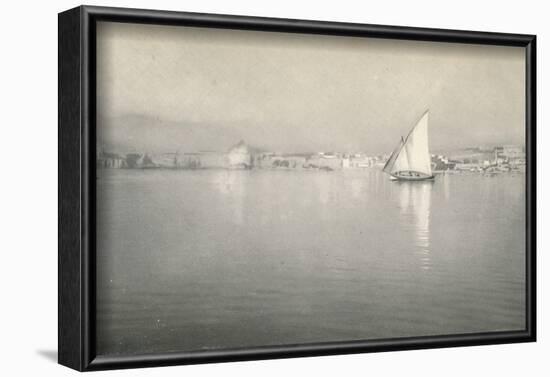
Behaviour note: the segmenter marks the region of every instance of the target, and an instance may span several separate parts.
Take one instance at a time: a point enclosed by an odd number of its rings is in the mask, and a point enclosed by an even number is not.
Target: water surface
[[[261,170],[241,171],[213,170],[98,170],[97,259],[97,350],[99,354],[135,354],[319,342],[515,330],[525,329],[525,194],[524,175],[488,177],[477,175],[439,175],[434,182],[392,182],[378,171],[367,170],[322,172]]]

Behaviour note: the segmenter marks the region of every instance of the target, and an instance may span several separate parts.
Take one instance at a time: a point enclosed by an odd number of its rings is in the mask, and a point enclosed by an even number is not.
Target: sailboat
[[[426,111],[409,133],[406,138],[402,137],[399,143],[392,153],[382,170],[386,173],[390,175],[392,180],[421,181],[434,179],[431,166],[431,159],[428,142],[428,131],[429,111]]]

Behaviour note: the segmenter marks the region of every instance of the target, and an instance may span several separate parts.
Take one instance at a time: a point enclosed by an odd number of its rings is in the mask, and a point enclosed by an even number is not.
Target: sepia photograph
[[[526,47],[261,31],[100,21],[96,31],[96,153],[95,159],[96,215],[95,345],[97,354],[110,356],[246,349],[262,347],[525,331],[527,325],[526,98]]]

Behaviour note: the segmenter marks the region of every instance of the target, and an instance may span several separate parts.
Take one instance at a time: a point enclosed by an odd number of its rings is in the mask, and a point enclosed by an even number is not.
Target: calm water
[[[525,325],[525,243],[524,176],[439,175],[433,183],[390,182],[386,176],[374,171],[303,172],[258,170],[240,171],[100,170],[98,181],[98,275],[98,354],[167,352],[302,343],[523,329]]]

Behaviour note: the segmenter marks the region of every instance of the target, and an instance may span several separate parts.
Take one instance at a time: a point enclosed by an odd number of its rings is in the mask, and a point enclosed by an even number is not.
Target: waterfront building
[[[101,152],[98,156],[97,161],[97,168],[122,168],[126,167],[126,162],[124,157],[118,154],[114,153],[105,152]]]
[[[152,168],[156,167],[156,166],[151,157],[146,153],[140,156],[137,161],[137,166],[135,167],[142,168]]]
[[[272,167],[286,168],[295,169],[302,169],[306,163],[308,155],[300,154],[280,154],[282,155],[272,156]]]
[[[198,155],[200,162],[200,167],[206,169],[221,169],[229,167],[229,156],[225,153],[213,151],[201,151]]]
[[[520,165],[525,164],[525,160],[526,161],[524,148],[516,145],[505,145],[500,148],[498,154],[497,152],[497,157],[502,159],[512,165]]]
[[[252,154],[250,149],[241,139],[241,141],[229,149],[227,154],[228,162],[228,167],[233,169],[237,169],[241,168],[248,169],[252,167]]]
[[[351,167],[351,160],[350,156],[344,156],[342,160],[342,168],[346,169]]]
[[[456,163],[451,161],[446,157],[442,155],[432,155],[431,158],[432,166],[432,170],[435,171],[440,172],[455,169]]]
[[[276,155],[272,152],[261,152],[263,153],[259,153],[253,154],[252,159],[252,165],[256,168],[260,169],[271,168],[273,164],[273,161]]]
[[[178,154],[177,152],[174,152],[170,153],[163,153],[155,154],[151,155],[152,163],[153,161],[154,165],[160,168],[176,168],[177,166]]]
[[[200,155],[197,153],[183,153],[178,155],[178,158],[176,164],[176,168],[183,169],[196,169],[201,168],[201,162]]]
[[[372,158],[363,154],[356,154],[351,157],[349,167],[352,168],[367,168],[371,167],[374,163]]]
[[[310,168],[330,169],[331,170],[342,169],[343,163],[343,158],[335,154],[331,153],[324,153],[320,153],[312,156],[306,160],[304,166]]]

